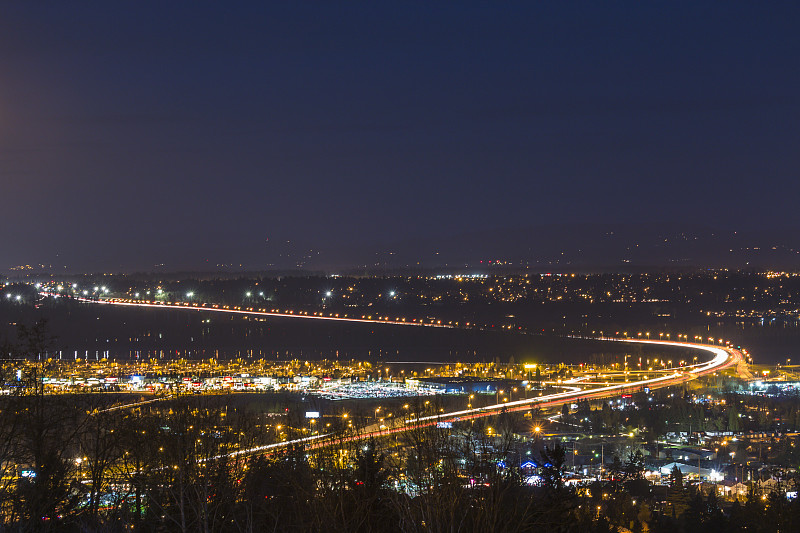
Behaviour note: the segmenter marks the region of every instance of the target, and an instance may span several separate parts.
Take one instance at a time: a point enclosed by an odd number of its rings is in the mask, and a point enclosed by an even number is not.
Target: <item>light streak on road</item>
[[[415,418],[386,421],[391,425],[367,430],[355,435],[338,436],[329,434],[312,436],[235,451],[224,456],[232,457],[275,451],[292,445],[300,445],[312,449],[330,445],[389,435],[435,425],[439,422],[456,422],[490,416],[500,413],[558,406],[580,400],[601,399],[638,391],[645,387],[655,389],[684,383],[712,373],[726,369],[743,362],[745,358],[740,351],[729,347],[720,347],[695,343],[660,340],[624,339],[603,337],[591,339],[610,342],[620,342],[685,348],[709,352],[713,357],[708,361],[670,369],[669,374],[637,381],[585,388],[570,386],[570,390],[533,398],[500,403],[483,407],[449,412]],[[245,309],[228,309],[202,304],[191,304],[181,305],[110,299],[97,300],[77,298],[85,302],[121,306],[192,310],[233,314],[321,320],[339,322],[435,327],[455,329],[459,326],[434,322],[357,318],[260,311]],[[625,374],[609,372],[609,376],[622,376]],[[649,373],[662,372],[666,370],[654,370]]]
[[[109,412],[117,410],[129,409],[156,402],[171,399],[172,397],[168,396],[165,396],[156,398],[128,404],[119,405],[104,409],[96,411],[96,413],[102,413]]]
[[[102,299],[74,298],[77,300],[86,303],[134,307],[141,307],[165,309],[195,310],[208,312],[270,317],[293,318],[355,323],[380,324],[403,326],[418,326],[454,329],[458,326],[436,322],[424,322],[422,318],[416,321],[344,317],[317,315],[311,315],[300,312],[296,313],[264,311],[252,309],[229,309],[203,304],[187,304],[183,305],[177,304],[158,303],[111,299]]]
[[[576,389],[534,398],[501,403],[484,407],[450,412],[410,419],[398,419],[389,426],[377,429],[368,429],[356,435],[318,435],[236,451],[226,456],[238,456],[275,451],[293,445],[313,449],[372,438],[376,438],[436,425],[440,422],[456,422],[470,420],[494,415],[499,413],[528,410],[534,407],[541,408],[553,407],[580,400],[601,399],[639,390],[646,386],[655,389],[680,384],[733,366],[743,361],[743,355],[738,350],[691,343],[604,338],[599,340],[614,342],[631,342],[688,348],[706,351],[714,355],[710,361],[676,368],[670,374],[644,380],[616,384],[582,390],[578,387],[569,387]]]

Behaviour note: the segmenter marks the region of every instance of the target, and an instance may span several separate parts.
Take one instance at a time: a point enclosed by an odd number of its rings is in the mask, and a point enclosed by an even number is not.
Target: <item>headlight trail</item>
[[[510,412],[541,408],[553,407],[582,400],[601,399],[638,391],[645,387],[656,389],[681,384],[744,362],[742,351],[729,347],[721,347],[695,343],[658,340],[626,339],[602,337],[593,340],[686,348],[710,353],[713,357],[708,361],[673,368],[670,373],[642,380],[592,387],[580,388],[580,380],[571,380],[567,391],[527,399],[505,402],[487,406],[418,417],[397,418],[377,427],[369,426],[361,433],[349,435],[324,434],[264,445],[236,451],[213,458],[232,457],[271,452],[294,445],[303,446],[310,449],[399,433],[434,425],[440,422],[456,422],[492,416],[502,412]],[[220,313],[342,322],[449,328],[459,328],[451,324],[443,324],[439,321],[407,321],[403,319],[389,320],[387,316],[376,319],[314,315],[299,313],[226,308],[208,304],[171,304],[112,299],[96,300],[77,298],[85,302],[119,306],[190,310]]]

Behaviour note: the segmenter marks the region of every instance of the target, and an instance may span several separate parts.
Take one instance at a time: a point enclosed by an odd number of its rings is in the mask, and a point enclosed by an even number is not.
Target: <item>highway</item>
[[[700,351],[711,356],[709,360],[660,372],[659,376],[633,381],[581,387],[581,382],[570,383],[569,390],[538,397],[501,403],[477,408],[454,411],[426,416],[394,419],[381,425],[369,426],[357,434],[347,435],[319,435],[297,439],[231,452],[227,457],[273,452],[295,445],[311,449],[353,441],[386,436],[443,423],[455,423],[495,415],[502,412],[525,411],[534,408],[548,408],[579,401],[608,398],[640,391],[645,387],[655,389],[677,385],[736,366],[740,374],[747,374],[744,353],[731,347],[685,342],[601,337],[594,339],[609,342],[621,342],[644,345],[655,345],[686,348]],[[403,319],[392,320],[387,317],[380,317],[376,319],[332,316],[316,314],[269,311],[252,309],[228,308],[205,304],[172,304],[113,299],[83,300],[92,303],[121,306],[168,308],[249,315],[364,323],[376,323],[402,326],[439,327],[453,328],[458,326],[443,324],[439,321],[407,321]],[[614,377],[627,378],[623,372],[607,373],[612,382]]]
[[[321,312],[310,314],[302,311],[298,312],[272,310],[268,311],[264,309],[221,306],[217,304],[193,303],[175,303],[106,298],[102,299],[76,298],[76,300],[88,303],[132,307],[193,310],[229,314],[275,317],[355,323],[386,324],[400,326],[418,326],[444,328],[457,328],[459,324],[445,323],[436,320],[424,321],[420,319],[407,320],[403,318],[392,319],[387,316],[383,317],[369,318],[365,315],[360,318],[356,317],[341,316],[337,313],[330,313],[326,315]],[[50,293],[41,293],[46,295]]]
[[[366,428],[361,434],[345,438],[324,435],[292,441],[292,444],[303,445],[309,448],[321,447],[331,443],[324,440],[333,438],[335,443],[351,440],[359,440],[389,435],[444,423],[465,421],[494,415],[503,412],[526,411],[533,408],[548,408],[584,400],[602,399],[640,391],[644,387],[655,389],[677,385],[729,368],[740,363],[744,358],[742,353],[734,349],[691,343],[603,338],[607,342],[631,342],[690,348],[709,352],[713,355],[712,359],[706,362],[678,368],[666,375],[637,381],[583,389],[572,387],[567,391],[534,398],[500,403],[484,407],[450,412],[410,419],[398,419],[388,426]],[[273,448],[278,448],[288,443],[277,443]]]
[[[548,408],[584,400],[593,400],[607,398],[640,391],[644,387],[655,389],[677,385],[729,368],[744,361],[744,357],[740,350],[693,343],[649,340],[602,338],[601,340],[612,342],[628,342],[690,348],[708,352],[713,356],[709,361],[677,368],[665,375],[637,381],[576,390],[579,387],[570,387],[571,390],[534,398],[500,403],[488,406],[408,419],[396,419],[387,425],[368,427],[356,434],[348,435],[321,435],[297,439],[241,450],[227,454],[227,457],[275,452],[293,445],[311,449],[361,440],[383,437],[439,424],[461,422],[494,415],[503,412],[525,411],[534,408]]]

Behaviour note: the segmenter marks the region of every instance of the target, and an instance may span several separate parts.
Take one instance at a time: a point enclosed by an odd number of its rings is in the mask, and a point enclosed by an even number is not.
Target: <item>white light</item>
[[[247,291],[249,292],[246,292],[246,297],[249,297],[247,298],[251,297],[251,292]]]
[[[390,291],[389,293],[390,297],[394,297],[396,293],[394,292],[396,291]]]
[[[187,295],[188,298],[192,298],[194,294],[193,292],[188,292]]]
[[[326,293],[326,297],[331,297],[332,295],[332,291],[327,291]]]

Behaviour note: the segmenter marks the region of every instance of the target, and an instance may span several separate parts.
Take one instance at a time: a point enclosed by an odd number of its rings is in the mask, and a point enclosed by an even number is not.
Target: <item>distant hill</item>
[[[800,231],[795,228],[737,231],[712,228],[691,228],[669,225],[554,224],[539,226],[489,229],[446,235],[433,234],[412,238],[369,244],[354,236],[351,244],[315,246],[299,241],[274,242],[245,249],[216,248],[214,243],[208,243],[209,249],[183,255],[183,259],[168,261],[169,250],[151,250],[139,257],[140,264],[126,264],[122,258],[106,264],[111,258],[82,256],[79,263],[54,269],[45,265],[30,269],[12,269],[5,272],[9,278],[35,277],[58,270],[59,274],[84,271],[173,273],[178,272],[244,274],[248,272],[374,274],[403,272],[458,271],[481,272],[530,272],[567,271],[578,272],[664,270],[710,268],[800,270]],[[195,258],[223,256],[226,259],[200,260]],[[156,261],[147,255],[165,258]]]
[[[657,226],[571,225],[552,225],[531,227],[480,231],[439,238],[430,237],[421,239],[400,241],[378,247],[360,246],[343,249],[322,250],[309,266],[325,269],[357,266],[372,270],[406,268],[431,268],[442,267],[480,269],[500,268],[538,270],[629,270],[674,268],[800,269],[800,232],[793,230],[762,232],[723,231],[710,228],[690,229]]]

